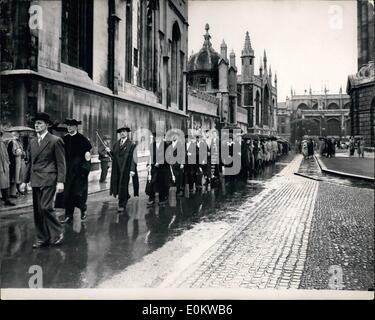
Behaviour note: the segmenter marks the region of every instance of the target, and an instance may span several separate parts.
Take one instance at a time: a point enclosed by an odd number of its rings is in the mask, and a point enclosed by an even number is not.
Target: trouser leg
[[[51,240],[59,236],[63,231],[63,227],[56,215],[56,213],[53,207],[53,203],[54,197],[56,190],[56,186],[49,186],[40,188],[40,210],[43,217],[46,230]]]
[[[107,176],[109,165],[108,161],[101,161],[101,169],[100,182],[105,182]]]

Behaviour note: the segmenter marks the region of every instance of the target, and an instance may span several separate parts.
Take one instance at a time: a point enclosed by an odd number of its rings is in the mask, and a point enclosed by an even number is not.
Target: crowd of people
[[[32,248],[59,245],[64,241],[64,223],[72,223],[75,208],[79,208],[82,221],[86,219],[88,187],[88,178],[91,168],[91,158],[92,146],[89,140],[77,130],[82,121],[67,118],[63,123],[65,127],[63,135],[58,136],[50,133],[58,128],[47,113],[36,113],[34,120],[34,131],[26,145],[21,142],[18,131],[10,129],[12,138],[7,140],[3,139],[3,131],[0,131],[0,186],[4,205],[14,205],[11,199],[27,192],[27,184],[32,188],[34,219],[37,239]],[[182,196],[190,191],[218,187],[223,182],[234,181],[251,177],[268,165],[277,161],[278,157],[289,152],[289,143],[272,136],[263,136],[252,134],[235,134],[230,130],[220,134],[215,130],[207,130],[202,133],[191,133],[184,136],[177,131],[172,130],[168,137],[163,134],[152,133],[149,147],[150,155],[147,167],[147,180],[145,192],[149,197],[149,205],[164,205],[168,199],[171,189],[175,189],[177,195]],[[118,199],[118,212],[124,211],[130,197],[129,182],[133,181],[134,197],[139,195],[139,183],[136,151],[137,143],[131,140],[131,129],[125,126],[117,129],[119,139],[111,145],[109,137],[99,137],[101,144],[98,151],[102,169],[100,182],[104,182],[111,162],[110,194]],[[65,216],[63,220],[59,220],[54,212],[56,207],[65,209]]]

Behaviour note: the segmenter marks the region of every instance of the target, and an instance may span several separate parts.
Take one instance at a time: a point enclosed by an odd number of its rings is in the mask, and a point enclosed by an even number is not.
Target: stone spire
[[[212,45],[210,41],[211,37],[208,31],[209,31],[209,25],[208,22],[205,26],[206,34],[204,36],[205,41],[204,42],[203,46],[209,48],[212,46]]]
[[[264,48],[264,53],[263,60],[264,70],[267,71],[267,60],[266,51]]]
[[[259,72],[260,76],[264,75],[263,74],[263,71],[262,58],[260,57]]]
[[[235,60],[236,57],[233,48],[230,54],[230,66],[235,68],[236,67]]]
[[[224,40],[223,41],[221,45],[221,58],[225,60],[227,60],[227,46]]]
[[[244,47],[242,51],[242,57],[247,56],[254,57],[254,52],[251,46],[250,36],[248,30],[246,33]]]
[[[269,68],[269,77],[272,78],[272,74],[271,65]]]

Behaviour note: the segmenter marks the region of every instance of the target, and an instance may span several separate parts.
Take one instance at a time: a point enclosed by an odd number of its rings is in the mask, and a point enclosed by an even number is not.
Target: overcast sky
[[[210,27],[211,41],[215,50],[220,53],[220,45],[224,39],[228,47],[228,56],[233,47],[236,57],[236,62],[239,74],[241,70],[241,52],[243,48],[246,31],[249,31],[251,43],[255,53],[255,74],[259,73],[260,56],[263,56],[263,50],[266,49],[268,63],[271,67],[274,75],[277,71],[278,83],[278,102],[285,101],[286,95],[290,96],[290,90],[292,86],[297,94],[303,94],[306,88],[308,92],[310,84],[314,93],[321,93],[325,83],[330,93],[338,93],[341,84],[345,93],[347,75],[357,72],[357,24],[356,1],[348,0],[336,1],[320,0],[232,0],[228,1],[222,0],[213,1],[189,0],[189,57],[192,51],[197,52],[202,47],[205,24],[209,23]]]

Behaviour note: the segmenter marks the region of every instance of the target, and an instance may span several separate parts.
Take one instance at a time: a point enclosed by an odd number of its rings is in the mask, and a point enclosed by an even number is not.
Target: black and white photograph
[[[1,300],[80,299],[161,300],[251,300],[255,299],[374,300],[374,211],[375,87],[374,0],[0,0],[0,189],[0,278]],[[192,306],[181,309],[146,303],[138,312],[140,317],[156,315],[173,318],[178,315],[232,314],[231,305]]]

